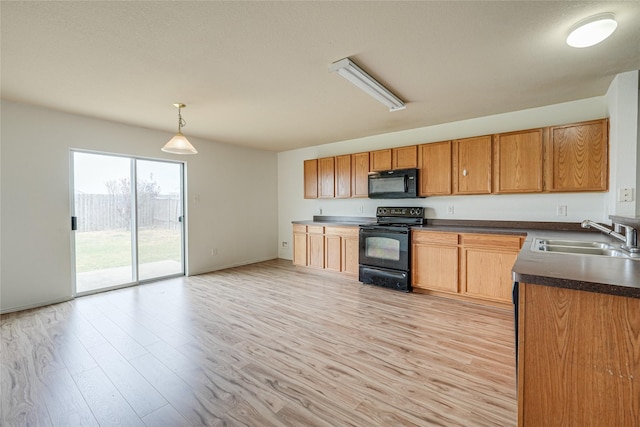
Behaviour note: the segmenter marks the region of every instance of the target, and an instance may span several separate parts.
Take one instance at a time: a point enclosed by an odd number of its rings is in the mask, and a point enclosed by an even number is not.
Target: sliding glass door
[[[182,252],[182,164],[144,160],[136,160],[137,196],[136,200],[138,216],[138,266],[139,280],[145,280],[183,273]]]
[[[183,165],[179,163],[156,161],[109,155],[72,151],[73,218],[73,240],[75,267],[75,292],[81,294],[133,284],[142,281],[184,273],[183,252]]]

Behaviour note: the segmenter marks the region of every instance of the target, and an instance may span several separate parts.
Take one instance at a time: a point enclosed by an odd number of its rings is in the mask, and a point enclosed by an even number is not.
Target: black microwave
[[[368,173],[368,198],[387,199],[412,198],[418,198],[418,169],[414,168],[410,169],[405,169],[384,171]]]

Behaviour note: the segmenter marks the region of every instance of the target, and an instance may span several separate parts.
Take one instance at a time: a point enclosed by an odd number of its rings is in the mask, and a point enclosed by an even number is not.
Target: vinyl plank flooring
[[[294,267],[290,261],[276,260],[189,277],[178,278],[92,295],[57,305],[0,316],[1,349],[0,354],[1,426],[37,425],[260,426],[302,426],[515,426],[517,415],[512,311],[419,294],[408,294],[362,284],[351,278]]]
[[[143,375],[148,382],[154,386],[171,405],[172,407],[193,425],[198,426],[219,426],[224,425],[223,413],[210,406],[208,401],[204,400],[194,393],[193,386],[185,382],[170,369],[163,364],[153,355],[149,353],[140,357],[131,360],[132,365]]]
[[[187,426],[191,424],[170,405],[168,404],[141,418],[147,427],[172,427]]]
[[[50,416],[53,425],[57,427],[76,426],[99,426],[99,424],[73,379],[67,370],[58,370],[50,373],[44,378],[45,388],[43,395],[43,400]]]
[[[144,426],[144,424],[118,390],[108,378],[99,367],[78,373],[74,378],[77,386],[98,422],[101,427],[112,426],[126,426],[131,427]]]
[[[139,416],[142,417],[166,405],[168,403],[157,390],[147,382],[143,376],[118,352],[109,343],[101,346],[95,347],[90,350],[97,363],[109,379],[116,387],[120,393]]]

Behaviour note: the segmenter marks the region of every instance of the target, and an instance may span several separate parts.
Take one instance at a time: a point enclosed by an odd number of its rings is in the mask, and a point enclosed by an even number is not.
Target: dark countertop
[[[293,224],[310,225],[337,226],[346,226],[350,227],[362,225],[375,224],[377,219],[374,217],[362,217],[340,216],[314,216],[312,220],[304,220],[292,221]]]
[[[453,220],[428,219],[428,225],[411,227],[414,229],[449,232],[502,234],[527,236],[523,246],[513,267],[513,279],[520,282],[636,298],[640,298],[640,258],[630,259],[578,254],[549,253],[532,251],[531,246],[535,238],[541,238],[606,242],[616,245],[620,243],[616,239],[592,229],[586,230],[581,228],[579,223],[563,223],[499,221]],[[375,218],[363,217],[330,217],[314,216],[313,220],[303,221],[293,221],[294,224],[336,226],[352,226],[375,223]]]

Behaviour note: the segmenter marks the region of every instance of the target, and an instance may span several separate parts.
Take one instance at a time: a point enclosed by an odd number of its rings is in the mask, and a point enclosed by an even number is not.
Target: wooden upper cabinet
[[[543,128],[530,130],[499,134],[494,136],[493,157],[493,177],[494,193],[530,193],[543,191]]]
[[[548,190],[560,192],[567,191],[606,191],[608,187],[608,119],[591,121],[561,126],[550,127],[549,154],[551,158],[548,162],[549,166],[547,173],[551,175],[547,181],[549,186]]]
[[[399,147],[391,149],[378,150],[370,152],[370,172],[398,169],[417,168],[418,164],[417,146],[408,146],[406,147]]]
[[[451,161],[452,145],[451,141],[444,142],[440,142],[425,144],[418,146],[418,156],[419,180],[420,184],[419,191],[419,196],[447,195],[452,193]]]
[[[489,134],[488,136],[475,137],[455,140],[453,142],[453,193],[458,194],[489,194],[492,190],[491,184],[492,172],[492,138]]]
[[[418,163],[417,146],[408,146],[406,147],[392,148],[392,169],[401,169],[416,168],[418,167]]]
[[[304,199],[313,199],[318,197],[318,162],[316,158],[311,160],[304,160]]]
[[[384,149],[370,152],[370,171],[372,172],[390,170],[392,169],[392,149]]]
[[[351,155],[335,156],[335,198],[348,198],[352,196],[351,181]]]
[[[352,197],[368,197],[368,176],[370,164],[369,157],[370,157],[369,152],[360,153],[351,155],[351,171],[352,175],[351,180],[351,193]]]
[[[329,157],[318,159],[318,198],[333,198],[335,195],[335,157]]]

